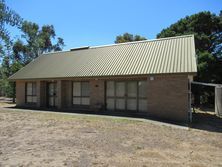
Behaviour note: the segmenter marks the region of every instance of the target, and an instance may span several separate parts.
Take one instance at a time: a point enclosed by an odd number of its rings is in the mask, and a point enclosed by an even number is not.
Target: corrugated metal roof
[[[177,37],[165,38],[159,39],[125,43],[102,46],[91,47],[88,49],[60,52],[50,53],[41,55],[9,78],[13,80],[22,79],[34,79],[53,78],[76,77],[87,77],[110,76],[135,75],[150,74],[161,74],[184,73],[196,73],[197,71],[195,55],[194,35],[186,35]]]

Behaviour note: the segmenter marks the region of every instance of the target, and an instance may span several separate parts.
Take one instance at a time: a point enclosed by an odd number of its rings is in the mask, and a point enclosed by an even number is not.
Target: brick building
[[[114,111],[136,113],[141,113],[156,117],[172,120],[181,121],[187,121],[190,109],[189,85],[197,71],[195,53],[194,37],[190,35],[134,42],[101,46],[76,48],[67,51],[43,54],[27,65],[9,78],[12,81],[16,81],[16,104],[20,107],[43,108],[49,108],[81,110],[89,110]]]

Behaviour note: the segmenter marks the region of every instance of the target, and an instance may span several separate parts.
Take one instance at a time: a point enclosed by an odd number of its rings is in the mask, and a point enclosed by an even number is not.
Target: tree
[[[194,34],[196,51],[198,62],[198,73],[195,79],[198,81],[205,82],[222,83],[222,26],[222,12],[218,15],[213,14],[209,12],[202,12],[189,16],[179,20],[179,21],[167,28],[162,30],[157,36],[157,38],[170,37],[174,36],[190,34]],[[201,91],[204,92],[204,90]]]
[[[7,79],[10,75],[10,61],[9,57],[5,56],[2,61],[1,72],[1,81],[0,83],[1,91],[5,93],[3,94],[9,97],[12,97],[12,93],[13,95],[11,87],[12,86],[8,81]]]
[[[9,83],[7,79],[11,73],[10,70],[11,56],[12,42],[9,31],[6,29],[10,26],[19,28],[20,27],[22,22],[22,18],[14,11],[12,10],[6,5],[4,0],[0,0],[0,57],[2,65],[1,64],[0,71],[0,89],[1,93],[3,92],[4,94],[8,96],[12,96],[13,93],[11,88],[12,84],[13,83]]]
[[[64,43],[62,38],[55,39],[56,35],[53,25],[45,25],[40,28],[36,23],[25,21],[14,11],[12,10],[6,5],[4,0],[0,0],[0,57],[1,61],[0,74],[0,87],[1,91],[3,91],[5,95],[11,97],[15,95],[15,84],[8,81],[8,77],[20,69],[25,65],[40,55],[40,54],[49,52],[62,50]],[[14,26],[21,30],[22,33],[21,38],[15,41],[11,40],[11,37],[9,32],[7,29],[8,26]]]
[[[22,22],[22,18],[14,11],[12,10],[6,5],[4,0],[0,0],[0,55],[2,58],[5,54],[5,50],[9,50],[11,45],[10,33],[9,32],[6,27],[6,26],[10,26],[15,27],[13,26],[20,27]]]
[[[54,45],[53,42],[55,40],[56,34],[53,26],[51,25],[45,25],[40,28],[38,24],[26,21],[24,21],[21,26],[22,36],[21,34],[21,39],[17,39],[14,43],[12,49],[11,59],[10,63],[10,67],[7,69],[10,74],[11,75],[7,75],[7,77],[2,80],[3,85],[2,86],[6,95],[11,97],[15,97],[15,84],[13,83],[9,83],[7,79],[8,77],[16,72],[31,61],[39,56],[40,54],[49,52],[54,51],[59,51],[63,49],[64,43],[63,39],[59,37],[58,36],[57,41]]]
[[[64,47],[64,43],[63,39],[59,37],[58,36],[57,41],[54,45],[53,42],[55,40],[56,34],[53,26],[51,25],[45,25],[40,28],[39,27],[36,23],[28,22],[29,21],[24,21],[21,28],[22,34],[21,39],[19,39],[15,42],[13,47],[14,59],[24,64],[24,65],[28,63],[39,56],[40,54],[49,52],[54,51],[60,51]]]
[[[189,34],[194,34],[195,38],[196,53],[198,57],[198,73],[197,80],[200,81],[207,82],[222,83],[222,70],[221,72],[222,64],[221,65],[222,57],[222,18],[220,15],[218,16],[209,12],[200,12],[200,13],[185,17],[174,24],[173,24],[168,28],[162,30],[157,36],[157,38],[169,37],[174,36]],[[215,69],[215,65],[220,67],[220,69]]]
[[[122,43],[126,42],[139,41],[146,40],[146,38],[139,35],[135,35],[127,33],[122,34],[124,35],[120,35],[116,37],[115,43]]]

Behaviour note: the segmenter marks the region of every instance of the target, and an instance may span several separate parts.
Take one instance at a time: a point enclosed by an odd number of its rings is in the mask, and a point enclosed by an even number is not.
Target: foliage
[[[162,30],[157,36],[157,38],[169,37],[174,36],[190,34],[194,34],[198,66],[198,73],[195,79],[198,81],[203,82],[218,83],[222,83],[222,12],[218,15],[213,14],[209,12],[202,12],[186,17],[173,24],[168,28]],[[201,94],[201,100],[197,100],[199,97],[196,96],[196,103],[209,103],[214,95],[214,93],[211,89],[200,87],[194,87],[194,92],[196,95]]]
[[[49,52],[54,51],[61,51],[64,45],[63,39],[59,37],[58,39],[57,37],[57,41],[54,45],[53,43],[54,39],[55,39],[56,35],[54,28],[52,25],[45,25],[40,28],[38,27],[40,26],[35,23],[29,22],[28,21],[24,21],[21,28],[22,34],[22,39],[19,39],[15,42],[13,47],[14,59],[21,62],[21,63],[26,64],[30,62],[32,60],[38,57],[40,54]]]
[[[9,97],[13,96],[12,95],[12,86],[7,79],[10,74],[10,62],[9,57],[4,57],[2,62],[1,71],[1,78],[0,87],[2,92],[4,92],[4,96],[5,95]]]
[[[13,93],[13,83],[8,83],[10,82],[6,79],[11,75],[11,68],[10,70],[11,62],[10,57],[12,45],[14,43],[12,42],[10,34],[6,27],[10,26],[19,28],[20,27],[22,22],[22,18],[14,11],[12,10],[6,5],[4,0],[0,0],[0,56],[2,64],[2,65],[0,68],[0,85],[1,93],[3,93],[7,96],[13,97],[11,96],[15,93]]]
[[[11,97],[15,95],[14,84],[8,81],[8,77],[16,72],[31,61],[36,58],[41,54],[53,51],[59,51],[63,49],[64,43],[63,38],[58,37],[56,41],[56,34],[53,25],[44,25],[40,28],[38,24],[27,21],[23,21],[23,20],[17,13],[12,10],[6,5],[4,0],[0,0],[0,56],[2,64],[0,68],[0,90],[7,96]],[[19,38],[15,41],[11,40],[11,36],[6,27],[10,26],[18,28],[22,32],[21,38]]]
[[[122,43],[126,42],[139,41],[146,40],[146,38],[139,35],[135,35],[127,33],[122,34],[124,35],[120,35],[116,37],[115,43]]]
[[[5,54],[5,50],[8,50],[10,48],[11,44],[11,42],[10,35],[7,29],[6,30],[6,25],[14,27],[15,26],[20,27],[22,20],[20,16],[15,12],[12,10],[6,5],[4,0],[0,0],[0,53],[1,57]]]
[[[200,12],[200,13],[185,17],[174,24],[173,24],[168,28],[162,30],[157,36],[157,38],[169,37],[174,36],[189,34],[194,34],[195,38],[195,42],[196,52],[198,60],[198,73],[197,80],[200,81],[207,82],[222,83],[222,44],[221,46],[222,40],[222,19],[221,14],[218,16],[209,12]]]

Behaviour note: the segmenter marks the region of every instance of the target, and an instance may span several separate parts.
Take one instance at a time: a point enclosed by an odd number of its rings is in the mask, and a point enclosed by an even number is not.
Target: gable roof
[[[83,49],[78,49],[71,51],[58,52],[43,54],[34,60],[10,77],[11,80],[28,79],[64,78],[67,77],[89,77],[112,76],[134,75],[155,74],[196,73],[197,70],[195,54],[194,35],[185,35],[187,36],[182,36],[135,42],[130,42],[126,43],[91,47]]]

